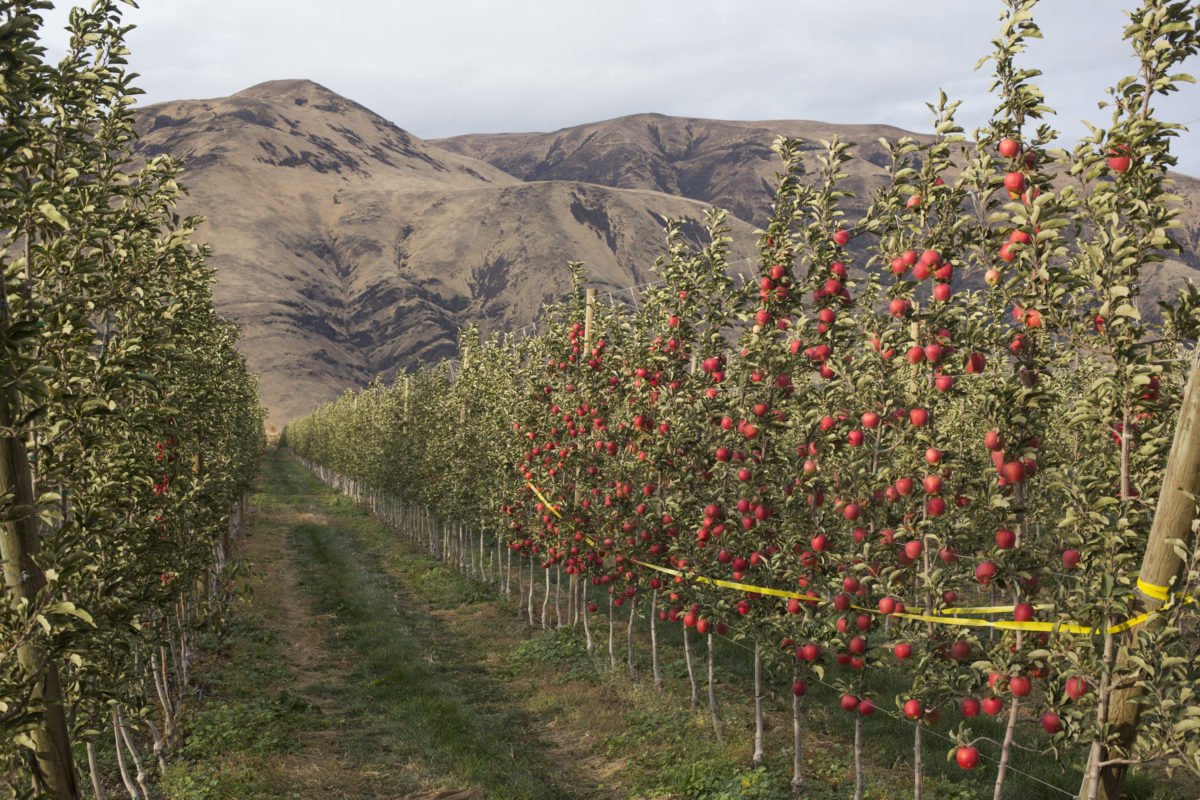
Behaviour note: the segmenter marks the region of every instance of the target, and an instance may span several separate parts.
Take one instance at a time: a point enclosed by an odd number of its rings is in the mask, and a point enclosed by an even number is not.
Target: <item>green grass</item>
[[[339,699],[350,717],[343,744],[351,753],[386,743],[393,759],[414,760],[426,766],[425,773],[443,776],[457,785],[484,787],[489,798],[559,798],[546,779],[547,768],[529,755],[527,745],[515,734],[528,728],[528,722],[493,702],[493,690],[470,652],[445,652],[454,645],[424,604],[446,608],[473,602],[483,590],[428,559],[388,558],[389,571],[374,549],[393,549],[396,541],[384,527],[348,502],[317,485],[312,490],[321,496],[331,525],[305,524],[292,527],[287,539],[301,567],[306,590],[314,597],[317,611],[333,615],[334,621],[328,645],[332,651],[345,653],[349,664]]]

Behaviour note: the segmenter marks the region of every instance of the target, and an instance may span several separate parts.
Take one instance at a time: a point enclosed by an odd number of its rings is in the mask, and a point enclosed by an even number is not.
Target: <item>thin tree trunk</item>
[[[107,800],[105,791],[101,782],[97,765],[95,751],[95,745],[93,741],[89,740],[86,744],[86,749],[91,780],[95,797],[95,800]]]
[[[507,562],[507,569],[505,570],[504,581],[504,593],[506,598],[511,598],[511,592],[512,558],[512,552],[511,548],[506,548],[507,552],[506,558]]]
[[[614,613],[614,599],[610,591],[609,597],[608,620],[608,647],[610,658],[610,667],[615,670],[616,666],[615,654]]]
[[[793,768],[793,774],[790,782],[793,798],[800,798],[803,792],[802,749],[801,697],[793,692],[793,743],[794,747]],[[801,668],[798,663],[794,668],[794,682],[800,681],[802,674]]]
[[[555,565],[555,611],[556,629],[561,629],[563,625],[563,621],[561,607],[561,591],[562,587],[561,572],[561,563]]]
[[[754,653],[754,691],[755,713],[755,737],[754,750],[752,758],[752,767],[762,767],[765,759],[764,750],[764,736],[765,728],[763,708],[763,702],[764,698],[761,669],[761,645],[756,642]]]
[[[923,796],[923,771],[922,748],[922,736],[924,724],[923,718],[919,718],[916,722],[914,734],[914,800],[922,800]]]
[[[719,743],[724,741],[721,729],[715,687],[715,652],[713,634],[709,633],[707,637],[708,655],[707,663],[708,669],[708,693],[710,710],[714,732]]]
[[[141,759],[126,725],[118,708],[117,712],[119,728],[123,742],[128,751],[136,769],[135,780],[144,798],[148,800],[151,796],[147,781],[147,776]]]
[[[121,734],[119,714],[115,705],[111,712],[115,751],[119,772],[125,787],[132,800],[142,800],[137,786],[130,777],[125,758]]]
[[[165,772],[167,767],[165,756],[166,752],[166,746],[162,736],[157,727],[147,718],[145,722],[151,733],[153,744],[152,749],[158,764],[160,779]]]
[[[656,588],[651,594],[652,601],[650,611],[650,627],[653,683],[656,689],[662,689],[662,679],[660,670],[657,631],[657,610],[658,596],[659,592]]]
[[[590,656],[593,652],[594,646],[593,637],[591,632],[589,619],[590,615],[590,611],[587,605],[587,594],[584,590],[583,597],[580,602],[583,606],[582,611],[582,616],[587,649]],[[583,584],[582,579],[579,584]]]
[[[541,613],[542,628],[547,629],[550,627],[548,623],[548,613],[551,590],[551,579],[550,570],[548,566],[544,568],[545,578],[545,591]]]
[[[693,713],[698,710],[700,698],[699,688],[694,665],[690,639],[690,631],[688,627],[684,625],[683,632],[683,637],[685,658],[691,689],[690,707]]]
[[[1020,698],[1013,694],[1009,713],[1009,717],[1002,746],[997,775],[994,787],[993,800],[1001,800],[1003,795],[1003,787],[1011,754],[1019,712]],[[1020,647],[1019,637],[1021,632],[1018,632],[1018,651]]]
[[[636,682],[637,678],[637,674],[636,665],[634,657],[633,636],[636,606],[634,598],[629,597],[630,607],[629,618],[627,628],[627,651],[630,680]]]
[[[855,712],[854,762],[856,782],[855,791],[853,796],[855,800],[863,800],[865,778],[862,761],[862,736],[863,714]]]
[[[1110,676],[1114,661],[1115,635],[1106,632],[1104,648],[1104,669],[1098,689],[1098,702],[1096,712],[1097,725],[1103,726],[1109,716],[1109,705],[1112,693],[1111,689]],[[1104,756],[1103,745],[1098,735],[1091,746],[1085,781],[1085,789],[1084,800],[1096,800],[1100,791],[1101,762]],[[1111,621],[1106,620],[1107,627],[1111,627]]]

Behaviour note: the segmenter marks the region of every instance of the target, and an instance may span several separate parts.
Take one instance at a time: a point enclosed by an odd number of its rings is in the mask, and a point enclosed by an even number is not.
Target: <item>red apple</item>
[[[874,702],[870,698],[865,698],[859,702],[857,709],[861,715],[868,716],[874,712],[875,708]]]
[[[997,547],[1003,549],[1009,549],[1015,546],[1016,542],[1016,535],[1012,530],[1002,529],[996,532],[995,539]]]
[[[894,655],[899,659],[906,659],[910,657],[912,653],[912,648],[910,644],[906,643],[898,643],[894,649]]]
[[[807,685],[802,679],[797,681],[792,684],[792,693],[797,697],[803,697],[807,691]]]
[[[1058,715],[1052,712],[1046,712],[1041,718],[1041,725],[1048,734],[1055,734],[1062,730],[1062,726],[1061,721]]]
[[[971,653],[971,645],[968,641],[958,640],[951,647],[951,656],[957,660],[964,660],[970,657]]]
[[[1034,616],[1034,609],[1032,605],[1028,603],[1019,603],[1014,608],[1014,620],[1020,622],[1024,622],[1032,620]]]
[[[988,697],[983,700],[982,705],[983,711],[989,715],[994,716],[1000,713],[1003,709],[1003,701],[996,697]]]
[[[977,748],[973,747],[958,747],[955,754],[956,761],[961,768],[966,769],[973,769],[978,765],[980,758]]]
[[[1011,172],[1006,174],[1004,181],[1004,185],[1010,196],[1014,199],[1024,191],[1026,185],[1024,175],[1020,172]]]
[[[923,705],[920,700],[914,699],[907,700],[903,707],[905,715],[911,719],[919,719],[924,713]]]
[[[841,707],[844,711],[851,712],[855,711],[859,704],[858,698],[850,694],[846,694],[841,697]]]
[[[925,426],[928,421],[928,412],[923,408],[915,408],[909,411],[910,420],[913,425],[919,427]]]
[[[1020,150],[1020,144],[1016,141],[1010,138],[1003,138],[998,145],[998,151],[1001,156],[1005,158],[1012,158],[1019,154]]]
[[[1075,549],[1070,549],[1063,551],[1061,558],[1064,568],[1071,569],[1079,564],[1081,556],[1080,551]]]
[[[961,706],[962,714],[967,717],[974,717],[979,714],[981,707],[979,701],[973,698],[966,698],[962,701]]]
[[[1017,697],[1027,697],[1031,691],[1032,686],[1031,681],[1027,676],[1013,676],[1009,682],[1009,688],[1013,695]]]
[[[1077,699],[1090,691],[1090,687],[1086,680],[1080,677],[1072,677],[1066,681],[1065,689],[1068,696],[1073,700]]]

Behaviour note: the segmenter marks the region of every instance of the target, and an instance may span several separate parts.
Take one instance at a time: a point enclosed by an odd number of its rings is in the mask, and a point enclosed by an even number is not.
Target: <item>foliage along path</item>
[[[318,710],[302,728],[296,750],[268,764],[271,797],[541,798],[577,797],[599,787],[603,773],[577,787],[556,785],[556,781],[579,781],[580,756],[536,735],[546,725],[520,708],[519,690],[504,686],[493,647],[498,637],[519,640],[520,626],[511,624],[509,609],[475,585],[440,566],[328,488],[283,452],[268,452],[256,502],[257,512],[247,545],[249,558],[260,577],[254,596],[296,680],[291,689]],[[573,765],[569,775],[555,768],[555,760],[569,759]]]

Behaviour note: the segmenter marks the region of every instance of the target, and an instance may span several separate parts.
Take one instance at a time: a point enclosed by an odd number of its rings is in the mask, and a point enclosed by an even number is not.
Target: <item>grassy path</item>
[[[264,621],[295,680],[292,690],[318,710],[298,734],[299,747],[270,763],[270,797],[423,797],[556,798],[577,796],[557,785],[554,763],[543,754],[556,748],[531,734],[537,727],[491,674],[469,628],[508,624],[507,615],[474,586],[419,554],[283,454],[270,452],[267,457],[248,554],[264,578],[256,596]]]

